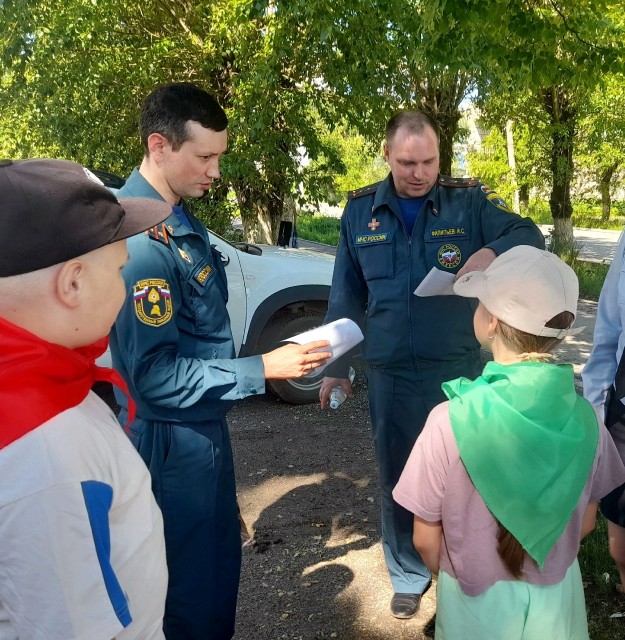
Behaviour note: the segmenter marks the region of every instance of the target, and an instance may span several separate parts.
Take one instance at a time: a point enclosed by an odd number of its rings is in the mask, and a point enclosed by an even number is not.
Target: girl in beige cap
[[[581,538],[594,528],[598,500],[625,480],[625,470],[612,442],[589,403],[575,393],[572,366],[549,364],[549,354],[565,336],[580,331],[571,327],[577,310],[578,282],[573,270],[551,253],[520,245],[499,256],[484,272],[471,272],[454,284],[455,294],[480,300],[474,316],[474,331],[482,346],[492,351],[494,358],[475,381],[462,378],[443,384],[443,389],[450,400],[434,408],[393,493],[395,500],[415,514],[413,543],[433,573],[438,573],[436,640],[588,640],[583,589],[577,557]]]

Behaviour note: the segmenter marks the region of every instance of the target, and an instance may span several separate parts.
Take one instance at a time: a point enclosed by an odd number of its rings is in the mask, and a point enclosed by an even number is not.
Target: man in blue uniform
[[[584,397],[590,401],[603,418],[622,458],[625,462],[625,407],[622,401],[625,395],[625,232],[620,239],[600,293],[593,338],[593,348],[582,373]],[[625,593],[625,485],[622,485],[600,500],[600,508],[607,521],[608,538],[610,555],[616,563],[619,574],[621,588]]]
[[[544,239],[532,221],[512,213],[502,199],[477,180],[448,178],[439,175],[439,137],[436,123],[423,112],[407,111],[393,116],[386,128],[385,156],[391,171],[384,181],[351,193],[343,217],[326,322],[347,316],[361,325],[365,338],[362,349],[366,362],[369,399],[375,450],[380,474],[383,548],[394,591],[390,611],[397,618],[410,618],[418,612],[421,596],[430,584],[430,574],[412,544],[413,516],[393,501],[391,494],[430,410],[444,399],[440,383],[460,376],[475,377],[481,372],[480,350],[472,329],[474,302],[454,296],[418,297],[413,293],[432,267],[455,274],[484,269],[501,253],[520,243],[544,248]],[[331,389],[341,385],[350,396],[352,387],[346,374],[349,363],[345,357],[329,366],[320,391],[321,408],[326,407]]]
[[[220,254],[212,248],[207,230],[186,208],[181,198],[202,196],[219,176],[219,159],[227,146],[227,117],[216,101],[203,90],[191,84],[172,84],[157,89],[144,100],[140,121],[140,131],[145,153],[141,166],[132,173],[118,196],[151,198],[172,204],[172,213],[164,223],[128,241],[130,258],[122,273],[130,291],[110,337],[114,367],[122,374],[137,405],[137,417],[130,426],[130,437],[152,473],[152,488],[163,514],[169,578],[164,627],[168,640],[227,640],[233,636],[241,557],[241,544],[231,447],[225,416],[235,400],[265,391],[265,378],[281,379],[302,376],[323,363],[330,353],[310,353],[329,344],[324,341],[283,347],[264,355],[236,360],[227,309],[227,282]],[[125,398],[116,396],[122,408],[119,419],[124,425],[127,417]]]

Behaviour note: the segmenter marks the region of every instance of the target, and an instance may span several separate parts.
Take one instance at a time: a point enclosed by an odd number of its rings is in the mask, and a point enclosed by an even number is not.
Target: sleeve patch
[[[491,191],[486,196],[487,200],[497,207],[499,209],[508,213],[512,213],[512,211],[504,200],[496,193]]]
[[[136,316],[139,321],[149,326],[159,327],[168,323],[173,318],[173,307],[170,288],[166,280],[160,279],[146,279],[136,282],[133,286],[133,302]]]

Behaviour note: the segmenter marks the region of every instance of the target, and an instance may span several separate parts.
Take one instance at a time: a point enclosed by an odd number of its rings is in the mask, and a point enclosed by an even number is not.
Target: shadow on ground
[[[390,616],[389,605],[392,592],[380,545],[378,485],[371,439],[368,407],[363,376],[360,370],[355,387],[355,395],[336,412],[322,411],[315,405],[291,406],[270,397],[248,399],[234,409],[229,418],[235,456],[240,506],[246,522],[254,530],[255,544],[245,548],[237,622],[236,640],[314,640],[332,638],[343,640],[391,640],[431,638],[433,633],[434,588],[425,595],[421,612],[414,620],[399,621]]]

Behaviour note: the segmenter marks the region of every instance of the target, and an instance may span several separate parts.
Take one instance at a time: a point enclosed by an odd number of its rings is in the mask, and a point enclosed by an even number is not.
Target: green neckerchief
[[[449,415],[461,458],[476,489],[493,515],[520,543],[541,569],[545,559],[562,533],[578,502],[592,467],[598,440],[597,418],[590,404],[575,393],[572,366],[530,362],[504,365],[489,361],[480,377],[473,381],[461,378],[443,384],[442,388],[450,400]]]

